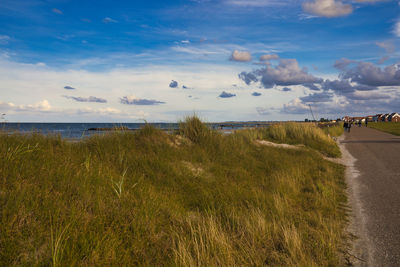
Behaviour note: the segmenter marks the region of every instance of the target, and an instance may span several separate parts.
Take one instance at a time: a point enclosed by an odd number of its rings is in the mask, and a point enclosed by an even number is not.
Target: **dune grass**
[[[282,123],[274,124],[269,127],[265,128],[251,129],[240,131],[239,132],[253,139],[258,139],[267,140],[278,143],[297,144],[301,144],[309,148],[316,150],[329,157],[340,157],[341,153],[336,143],[330,136],[340,136],[343,132],[343,128],[339,125],[329,127],[325,127],[322,129],[313,123],[301,123],[290,122],[286,123]]]
[[[222,135],[205,127],[197,118],[189,118],[182,122],[179,134],[167,134],[147,125],[138,132],[111,132],[104,136],[94,136],[75,143],[66,141],[57,136],[27,135],[0,135],[0,221],[0,266],[26,265],[63,266],[239,266],[337,266],[341,264],[340,252],[344,247],[344,228],[346,221],[346,202],[343,166],[326,161],[310,150],[286,150],[253,144],[254,139],[240,132],[230,135]],[[308,130],[300,141],[308,145],[326,142],[318,128],[292,125],[283,131],[281,126],[274,126],[268,138],[285,142],[295,140],[292,131]],[[309,144],[305,136],[313,136],[314,140]]]
[[[368,125],[368,127],[372,128],[385,132],[395,135],[400,136],[400,123],[398,122],[369,122]]]

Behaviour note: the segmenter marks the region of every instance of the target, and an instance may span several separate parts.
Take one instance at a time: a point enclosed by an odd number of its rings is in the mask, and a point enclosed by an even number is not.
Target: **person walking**
[[[368,127],[368,118],[366,118],[365,121],[365,126]]]

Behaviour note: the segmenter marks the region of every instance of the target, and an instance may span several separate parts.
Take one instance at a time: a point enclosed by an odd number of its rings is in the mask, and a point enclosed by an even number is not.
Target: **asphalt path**
[[[353,192],[354,196],[350,197],[350,201],[359,202],[351,205],[353,209],[357,209],[356,213],[360,214],[357,222],[358,234],[363,243],[360,254],[361,261],[361,266],[400,266],[400,136],[396,136],[363,126],[362,127],[352,126],[350,133],[346,132],[340,143],[355,160],[353,166],[358,171],[348,183],[348,185]]]

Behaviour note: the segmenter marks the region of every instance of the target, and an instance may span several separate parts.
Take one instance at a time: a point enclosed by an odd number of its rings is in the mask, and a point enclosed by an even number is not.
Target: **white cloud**
[[[11,38],[7,35],[0,35],[0,44],[7,44],[9,42]]]
[[[393,32],[397,37],[400,37],[400,21],[399,21],[395,24]]]
[[[275,54],[268,54],[260,56],[260,61],[265,61],[279,59],[279,55]]]
[[[349,4],[345,4],[340,1],[336,0],[315,0],[312,2],[305,2],[302,6],[305,12],[306,12],[320,16],[332,18],[330,17],[336,17],[349,15],[353,10],[352,6]]]
[[[233,61],[246,62],[253,60],[250,53],[246,51],[242,51],[234,50],[232,54],[230,59]]]
[[[113,19],[109,17],[105,17],[103,20],[103,23],[107,23],[105,24],[110,23],[117,23],[118,21]]]
[[[0,107],[2,110],[2,112],[48,112],[52,110],[51,106],[47,100],[44,100],[34,104],[22,105],[18,105],[11,102],[6,103],[4,102],[0,102]]]

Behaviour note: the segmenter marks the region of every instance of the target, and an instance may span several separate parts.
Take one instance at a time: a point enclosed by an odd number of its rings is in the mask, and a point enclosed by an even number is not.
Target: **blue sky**
[[[186,115],[195,113],[208,121],[241,120],[295,120],[309,118],[308,105],[312,106],[318,116],[334,118],[347,114],[394,112],[400,105],[399,47],[400,43],[400,6],[398,1],[372,0],[341,1],[337,0],[187,0],[165,1],[75,1],[63,0],[31,1],[2,0],[0,6],[0,112],[10,121],[54,121],[133,122],[144,119],[151,121],[176,121]]]

